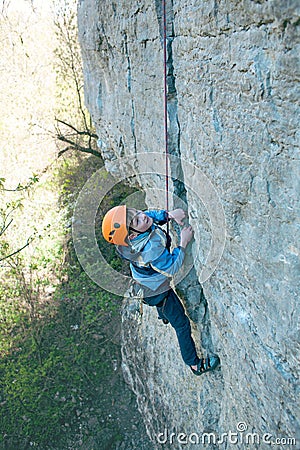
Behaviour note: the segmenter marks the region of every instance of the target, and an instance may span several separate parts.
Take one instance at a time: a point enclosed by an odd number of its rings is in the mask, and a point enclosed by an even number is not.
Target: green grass
[[[117,397],[113,385],[121,382],[120,374],[116,374],[112,361],[120,359],[120,313],[121,299],[100,289],[86,274],[78,263],[68,227],[64,230],[64,242],[57,240],[61,233],[51,233],[50,227],[40,241],[34,258],[30,261],[20,258],[14,268],[7,272],[8,277],[1,287],[0,296],[1,325],[0,330],[1,345],[0,376],[0,448],[7,450],[38,448],[45,450],[62,450],[73,448],[75,442],[88,442],[92,435],[93,442],[115,442],[122,439],[122,430],[107,420],[107,412]],[[65,212],[62,223],[68,224],[76,196],[86,180],[101,164],[93,158],[74,159],[62,163],[55,176],[53,187],[58,183],[61,190],[60,206]],[[113,246],[107,244],[99,235],[99,244],[114,268],[125,271],[129,269],[115,255]],[[106,200],[107,204],[101,205],[102,210],[124,199],[133,190],[120,184]]]

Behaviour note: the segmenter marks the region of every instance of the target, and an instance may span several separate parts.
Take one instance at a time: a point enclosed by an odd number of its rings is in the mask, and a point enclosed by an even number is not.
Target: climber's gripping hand
[[[183,220],[186,216],[186,215],[183,209],[179,208],[168,212],[168,217],[171,219],[175,220],[178,225],[184,225]]]
[[[180,245],[181,247],[186,248],[186,247],[193,237],[193,230],[191,226],[189,225],[190,226],[184,227],[181,231],[181,236]]]

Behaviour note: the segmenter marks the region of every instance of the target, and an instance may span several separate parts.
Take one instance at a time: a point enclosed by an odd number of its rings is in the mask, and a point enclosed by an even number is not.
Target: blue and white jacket
[[[143,212],[149,217],[153,219],[153,223],[150,229],[131,240],[129,246],[117,246],[117,251],[121,257],[129,261],[133,279],[143,286],[155,291],[165,282],[179,271],[183,263],[184,257],[184,249],[180,246],[174,249],[172,253],[166,248],[167,242],[166,233],[156,225],[164,225],[167,221],[167,214],[165,210],[148,210]]]

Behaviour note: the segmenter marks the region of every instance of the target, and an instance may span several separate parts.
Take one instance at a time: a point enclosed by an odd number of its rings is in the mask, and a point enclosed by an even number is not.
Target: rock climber
[[[136,287],[142,287],[143,293],[143,302],[150,306],[156,306],[159,318],[166,324],[170,323],[175,330],[183,360],[191,369],[195,375],[200,375],[216,368],[219,364],[219,358],[213,355],[200,359],[197,354],[194,341],[191,335],[191,326],[182,304],[175,292],[170,286],[170,280],[180,269],[184,261],[185,249],[193,236],[192,226],[184,226],[181,230],[180,245],[170,252],[170,237],[160,226],[171,220],[182,226],[185,213],[181,208],[168,212],[164,210],[154,210],[140,211],[133,208],[128,208],[124,204],[111,209],[105,214],[102,224],[102,234],[107,241],[115,245],[119,255],[130,262],[130,268]]]

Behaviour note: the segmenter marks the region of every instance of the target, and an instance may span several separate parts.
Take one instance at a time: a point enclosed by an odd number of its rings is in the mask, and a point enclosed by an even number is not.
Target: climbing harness
[[[168,157],[169,153],[168,142],[168,132],[167,113],[168,115],[167,108],[167,101],[168,103],[167,94],[167,31],[166,8],[166,0],[162,0],[162,7],[163,29],[163,44],[164,66],[164,126],[165,148],[165,163],[166,167],[165,171],[166,179],[166,210],[168,214],[169,208],[169,180],[168,163],[169,159]],[[169,222],[167,219],[167,234],[169,234]]]

